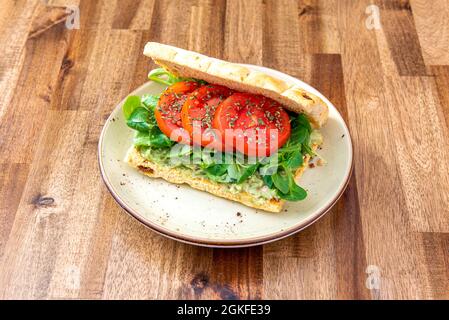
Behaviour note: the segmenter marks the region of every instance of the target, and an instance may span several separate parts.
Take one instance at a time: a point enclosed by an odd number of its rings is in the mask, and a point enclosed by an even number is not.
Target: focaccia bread
[[[183,77],[200,79],[211,83],[225,86],[235,90],[256,94],[260,94],[270,98],[280,103],[287,109],[294,112],[306,114],[309,119],[315,127],[321,127],[326,123],[328,116],[328,108],[325,102],[317,96],[311,93],[306,91],[296,84],[292,82],[290,83],[262,72],[252,70],[241,65],[224,61],[206,56],[195,52],[189,51],[171,46],[153,42],[148,42],[145,47],[144,54],[151,58],[159,65],[163,67],[173,74]]]

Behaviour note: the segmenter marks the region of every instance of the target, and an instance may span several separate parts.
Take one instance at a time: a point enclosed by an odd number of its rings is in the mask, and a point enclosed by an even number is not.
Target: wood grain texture
[[[402,1],[395,1],[383,0],[374,2],[381,7],[382,27],[387,38],[392,58],[396,64],[399,75],[403,76],[408,75],[426,75],[426,70],[420,44],[414,22],[414,18],[410,4],[408,0]]]
[[[14,220],[15,216],[26,181],[29,170],[29,166],[27,164],[13,163],[14,164],[3,163],[0,167],[0,198],[1,202],[0,213],[0,258],[3,254],[3,249],[9,236]]]
[[[25,43],[29,34],[29,30],[32,20],[33,13],[37,4],[26,0],[22,1],[7,1],[2,3],[0,14],[0,28],[2,31],[0,34],[0,43],[9,45],[0,46],[0,54],[2,58],[0,61],[0,89],[2,93],[0,100],[0,117],[3,117],[7,107],[14,93],[14,89],[17,84],[19,74],[23,64]],[[18,10],[18,8],[23,8],[23,10]]]
[[[449,2],[445,0],[428,1],[422,0],[411,0],[410,2],[419,39],[422,49],[423,58],[427,65],[445,65],[449,64]]]
[[[226,47],[223,59],[261,65],[263,60],[263,24],[264,2],[260,0],[237,0],[227,2],[226,10],[225,37],[225,41]]]
[[[272,0],[147,0],[131,1],[49,0],[45,6],[42,1],[7,1],[0,3],[0,194],[0,298],[184,299],[324,299],[435,299],[449,299],[449,142],[449,114],[448,7],[445,1],[436,0],[433,5],[421,0],[400,1]],[[238,62],[260,64],[287,72],[315,86],[335,104],[349,125],[354,142],[355,170],[346,192],[328,215],[300,233],[272,244],[240,250],[225,250],[201,248],[174,242],[150,231],[124,212],[108,193],[101,180],[96,160],[96,149],[101,128],[116,103],[145,81],[148,70],[154,65],[141,54],[146,41],[159,41]],[[365,26],[366,8],[373,3],[379,6],[382,29],[369,31]],[[68,5],[80,5],[80,29],[66,30],[64,16]],[[379,276],[379,286],[372,286],[372,276]]]
[[[449,92],[447,89],[447,84],[449,80],[449,65],[443,66],[432,66],[431,71],[434,76],[439,98],[439,104],[440,108],[443,113],[446,123],[446,128],[449,128]]]

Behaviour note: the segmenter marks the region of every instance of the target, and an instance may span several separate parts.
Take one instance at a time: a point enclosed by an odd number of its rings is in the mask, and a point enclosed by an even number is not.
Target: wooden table
[[[449,3],[445,0],[375,1],[213,0],[172,1],[154,0],[69,0],[45,1],[3,0],[0,7],[0,298],[44,298],[144,299],[185,298],[190,299],[303,298],[322,299],[449,298]],[[118,206],[102,184],[97,163],[97,144],[104,121],[115,105],[132,90],[146,81],[146,73],[154,66],[142,54],[144,44],[149,40],[168,43],[232,61],[266,65],[300,78],[322,91],[343,114],[352,132],[355,151],[355,170],[345,195],[326,217],[297,235],[268,245],[238,250],[208,249],[181,244],[158,235],[141,225]],[[80,5],[80,29],[67,29],[67,16],[76,8],[65,5]],[[376,8],[380,8],[381,28],[376,28],[375,18]]]

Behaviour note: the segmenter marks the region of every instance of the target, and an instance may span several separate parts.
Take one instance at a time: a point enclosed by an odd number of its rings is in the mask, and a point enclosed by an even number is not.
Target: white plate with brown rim
[[[299,80],[278,71],[259,66],[245,65],[249,68],[267,73],[289,81],[293,81],[307,90],[321,97],[329,106],[329,118],[327,124],[320,130],[325,140],[319,154],[327,161],[326,165],[306,170],[298,182],[308,193],[307,199],[299,202],[287,202],[282,213],[270,213],[255,209],[193,189],[186,185],[177,186],[160,179],[153,179],[145,176],[124,162],[125,155],[132,144],[134,131],[126,126],[121,108],[124,100],[117,105],[106,122],[100,136],[98,155],[101,174],[107,187],[119,205],[135,218],[151,229],[163,235],[176,240],[192,244],[211,247],[244,247],[264,244],[284,238],[302,230],[316,221],[330,210],[344,192],[351,176],[353,160],[353,149],[349,131],[342,117],[332,103],[313,87]],[[166,87],[152,82],[147,82],[129,95],[160,94]]]

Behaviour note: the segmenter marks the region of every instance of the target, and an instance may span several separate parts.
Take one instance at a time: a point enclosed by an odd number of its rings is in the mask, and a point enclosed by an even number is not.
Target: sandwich
[[[297,183],[312,158],[319,157],[317,150],[323,142],[319,129],[326,123],[328,116],[328,107],[320,98],[297,85],[259,71],[255,71],[242,65],[227,62],[190,51],[158,43],[150,42],[145,46],[144,53],[160,67],[149,72],[149,80],[164,85],[165,89],[160,95],[128,96],[123,105],[123,113],[128,126],[135,130],[134,140],[125,160],[130,165],[151,178],[161,178],[173,184],[186,184],[196,189],[254,208],[272,212],[281,212],[286,201],[301,201],[307,197],[307,191]]]

